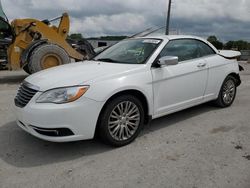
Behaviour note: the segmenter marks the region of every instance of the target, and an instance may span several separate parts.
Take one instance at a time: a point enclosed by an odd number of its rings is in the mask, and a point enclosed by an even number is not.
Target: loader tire
[[[27,65],[26,64],[23,68],[23,69],[26,73],[31,74],[30,69],[29,71],[29,66]]]
[[[32,74],[42,70],[57,66],[70,63],[70,58],[65,50],[59,46],[54,44],[44,44],[37,47],[33,50],[29,59],[28,68],[30,73]]]

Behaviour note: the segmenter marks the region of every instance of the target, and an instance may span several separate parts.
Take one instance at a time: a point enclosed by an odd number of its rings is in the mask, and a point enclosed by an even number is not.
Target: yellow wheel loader
[[[74,46],[67,41],[67,37],[69,32],[70,24],[69,16],[66,12],[62,16],[49,20],[44,20],[42,21],[34,19],[15,19],[9,24],[8,20],[4,13],[0,1],[0,35],[1,39],[0,42],[0,46],[5,46],[7,49],[7,64],[5,61],[6,67],[10,70],[17,70],[23,68],[26,72],[30,74],[52,67],[60,65],[69,63],[73,61],[80,61],[91,58],[95,53],[91,45],[85,40],[79,42],[74,44]],[[59,19],[59,25],[57,26],[50,24],[55,21]],[[5,62],[1,60],[0,64]]]

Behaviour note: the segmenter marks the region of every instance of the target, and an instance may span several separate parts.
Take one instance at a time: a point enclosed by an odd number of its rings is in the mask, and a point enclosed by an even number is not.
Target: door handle
[[[202,68],[206,66],[206,63],[199,63],[197,66],[197,67]]]

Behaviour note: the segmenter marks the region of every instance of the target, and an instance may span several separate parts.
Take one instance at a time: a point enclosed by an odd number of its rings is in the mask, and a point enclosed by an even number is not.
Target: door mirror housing
[[[165,57],[161,57],[158,61],[158,63],[161,67],[162,66],[177,65],[178,63],[178,57],[176,56],[163,56]]]

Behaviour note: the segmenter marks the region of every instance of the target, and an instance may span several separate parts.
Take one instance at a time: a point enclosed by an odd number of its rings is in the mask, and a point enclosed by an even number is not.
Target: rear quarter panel
[[[207,85],[205,93],[205,100],[210,100],[215,99],[217,98],[221,87],[223,82],[228,75],[232,73],[234,73],[238,74],[239,72],[238,62],[235,60],[234,59],[230,60],[223,57],[219,55],[215,55],[205,58],[209,66],[209,71]]]

